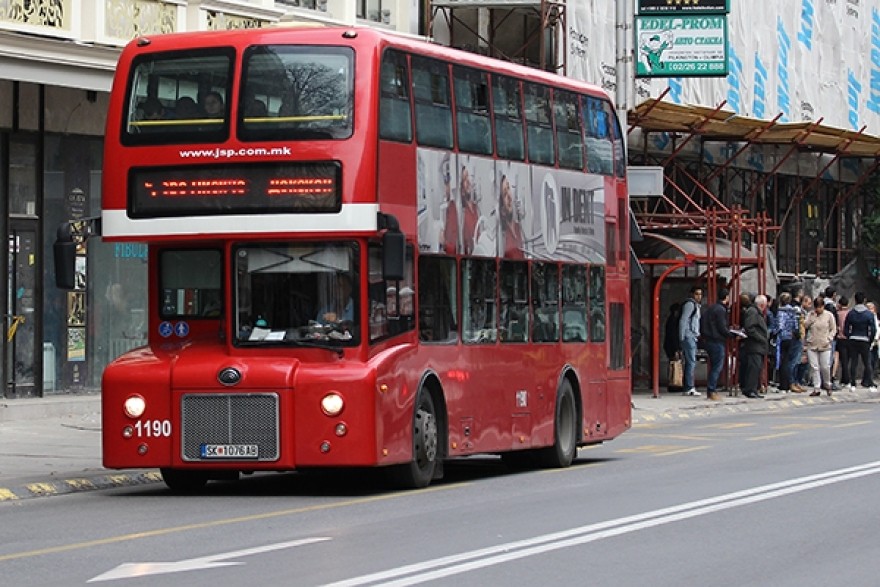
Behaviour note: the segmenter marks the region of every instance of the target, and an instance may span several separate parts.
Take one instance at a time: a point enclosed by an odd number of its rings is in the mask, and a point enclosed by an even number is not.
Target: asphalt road
[[[0,583],[19,587],[90,584],[131,586],[320,585],[496,585],[733,586],[876,585],[880,571],[875,532],[880,515],[879,404],[871,402],[641,425],[610,444],[582,451],[575,466],[567,470],[511,472],[493,458],[471,458],[448,468],[445,482],[418,492],[388,492],[375,474],[259,475],[234,484],[213,483],[199,496],[173,496],[161,485],[120,488],[0,504]]]

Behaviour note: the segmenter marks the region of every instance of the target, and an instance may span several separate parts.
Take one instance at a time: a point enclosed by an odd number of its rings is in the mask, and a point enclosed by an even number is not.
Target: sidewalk
[[[98,489],[162,482],[157,470],[116,471],[103,468],[101,462],[100,415],[100,394],[60,395],[37,399],[0,400],[0,502]],[[837,391],[831,396],[809,397],[807,393],[793,394],[768,393],[763,400],[729,396],[723,391],[721,401],[709,402],[704,395],[695,397],[663,393],[655,399],[647,389],[636,390],[633,395],[633,428],[673,420],[717,416],[735,413],[791,409],[823,404],[872,400],[880,401],[880,395],[858,387],[855,391]]]

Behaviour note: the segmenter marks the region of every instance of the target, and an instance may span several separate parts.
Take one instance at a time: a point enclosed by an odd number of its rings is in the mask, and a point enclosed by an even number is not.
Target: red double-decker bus
[[[446,460],[478,453],[498,454],[512,465],[568,467],[580,446],[606,441],[626,430],[631,422],[628,211],[623,138],[608,96],[598,88],[536,70],[366,28],[327,27],[178,34],[140,38],[125,47],[118,64],[108,112],[101,231],[104,240],[148,243],[149,343],[118,358],[107,367],[102,381],[103,459],[108,468],[159,468],[171,489],[189,490],[245,472],[330,467],[387,467],[402,486],[421,487],[440,477]]]

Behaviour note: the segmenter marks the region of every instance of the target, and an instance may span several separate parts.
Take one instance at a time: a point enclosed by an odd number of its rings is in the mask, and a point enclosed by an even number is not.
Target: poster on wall
[[[727,51],[727,21],[724,15],[679,15],[666,17],[636,16],[635,47],[637,55],[636,77],[728,76]]]
[[[85,293],[77,291],[67,292],[67,326],[85,326]]]
[[[85,361],[85,328],[68,328],[67,333],[67,360],[70,362],[81,362]]]

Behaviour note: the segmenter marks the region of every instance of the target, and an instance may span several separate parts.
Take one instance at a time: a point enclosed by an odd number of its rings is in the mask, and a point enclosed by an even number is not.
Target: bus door
[[[9,223],[5,323],[5,347],[3,371],[6,377],[5,395],[9,398],[37,396],[40,391],[36,386],[37,377],[42,370],[42,358],[35,350],[36,335],[40,313],[36,311],[37,296],[37,243],[36,220],[12,218]]]

